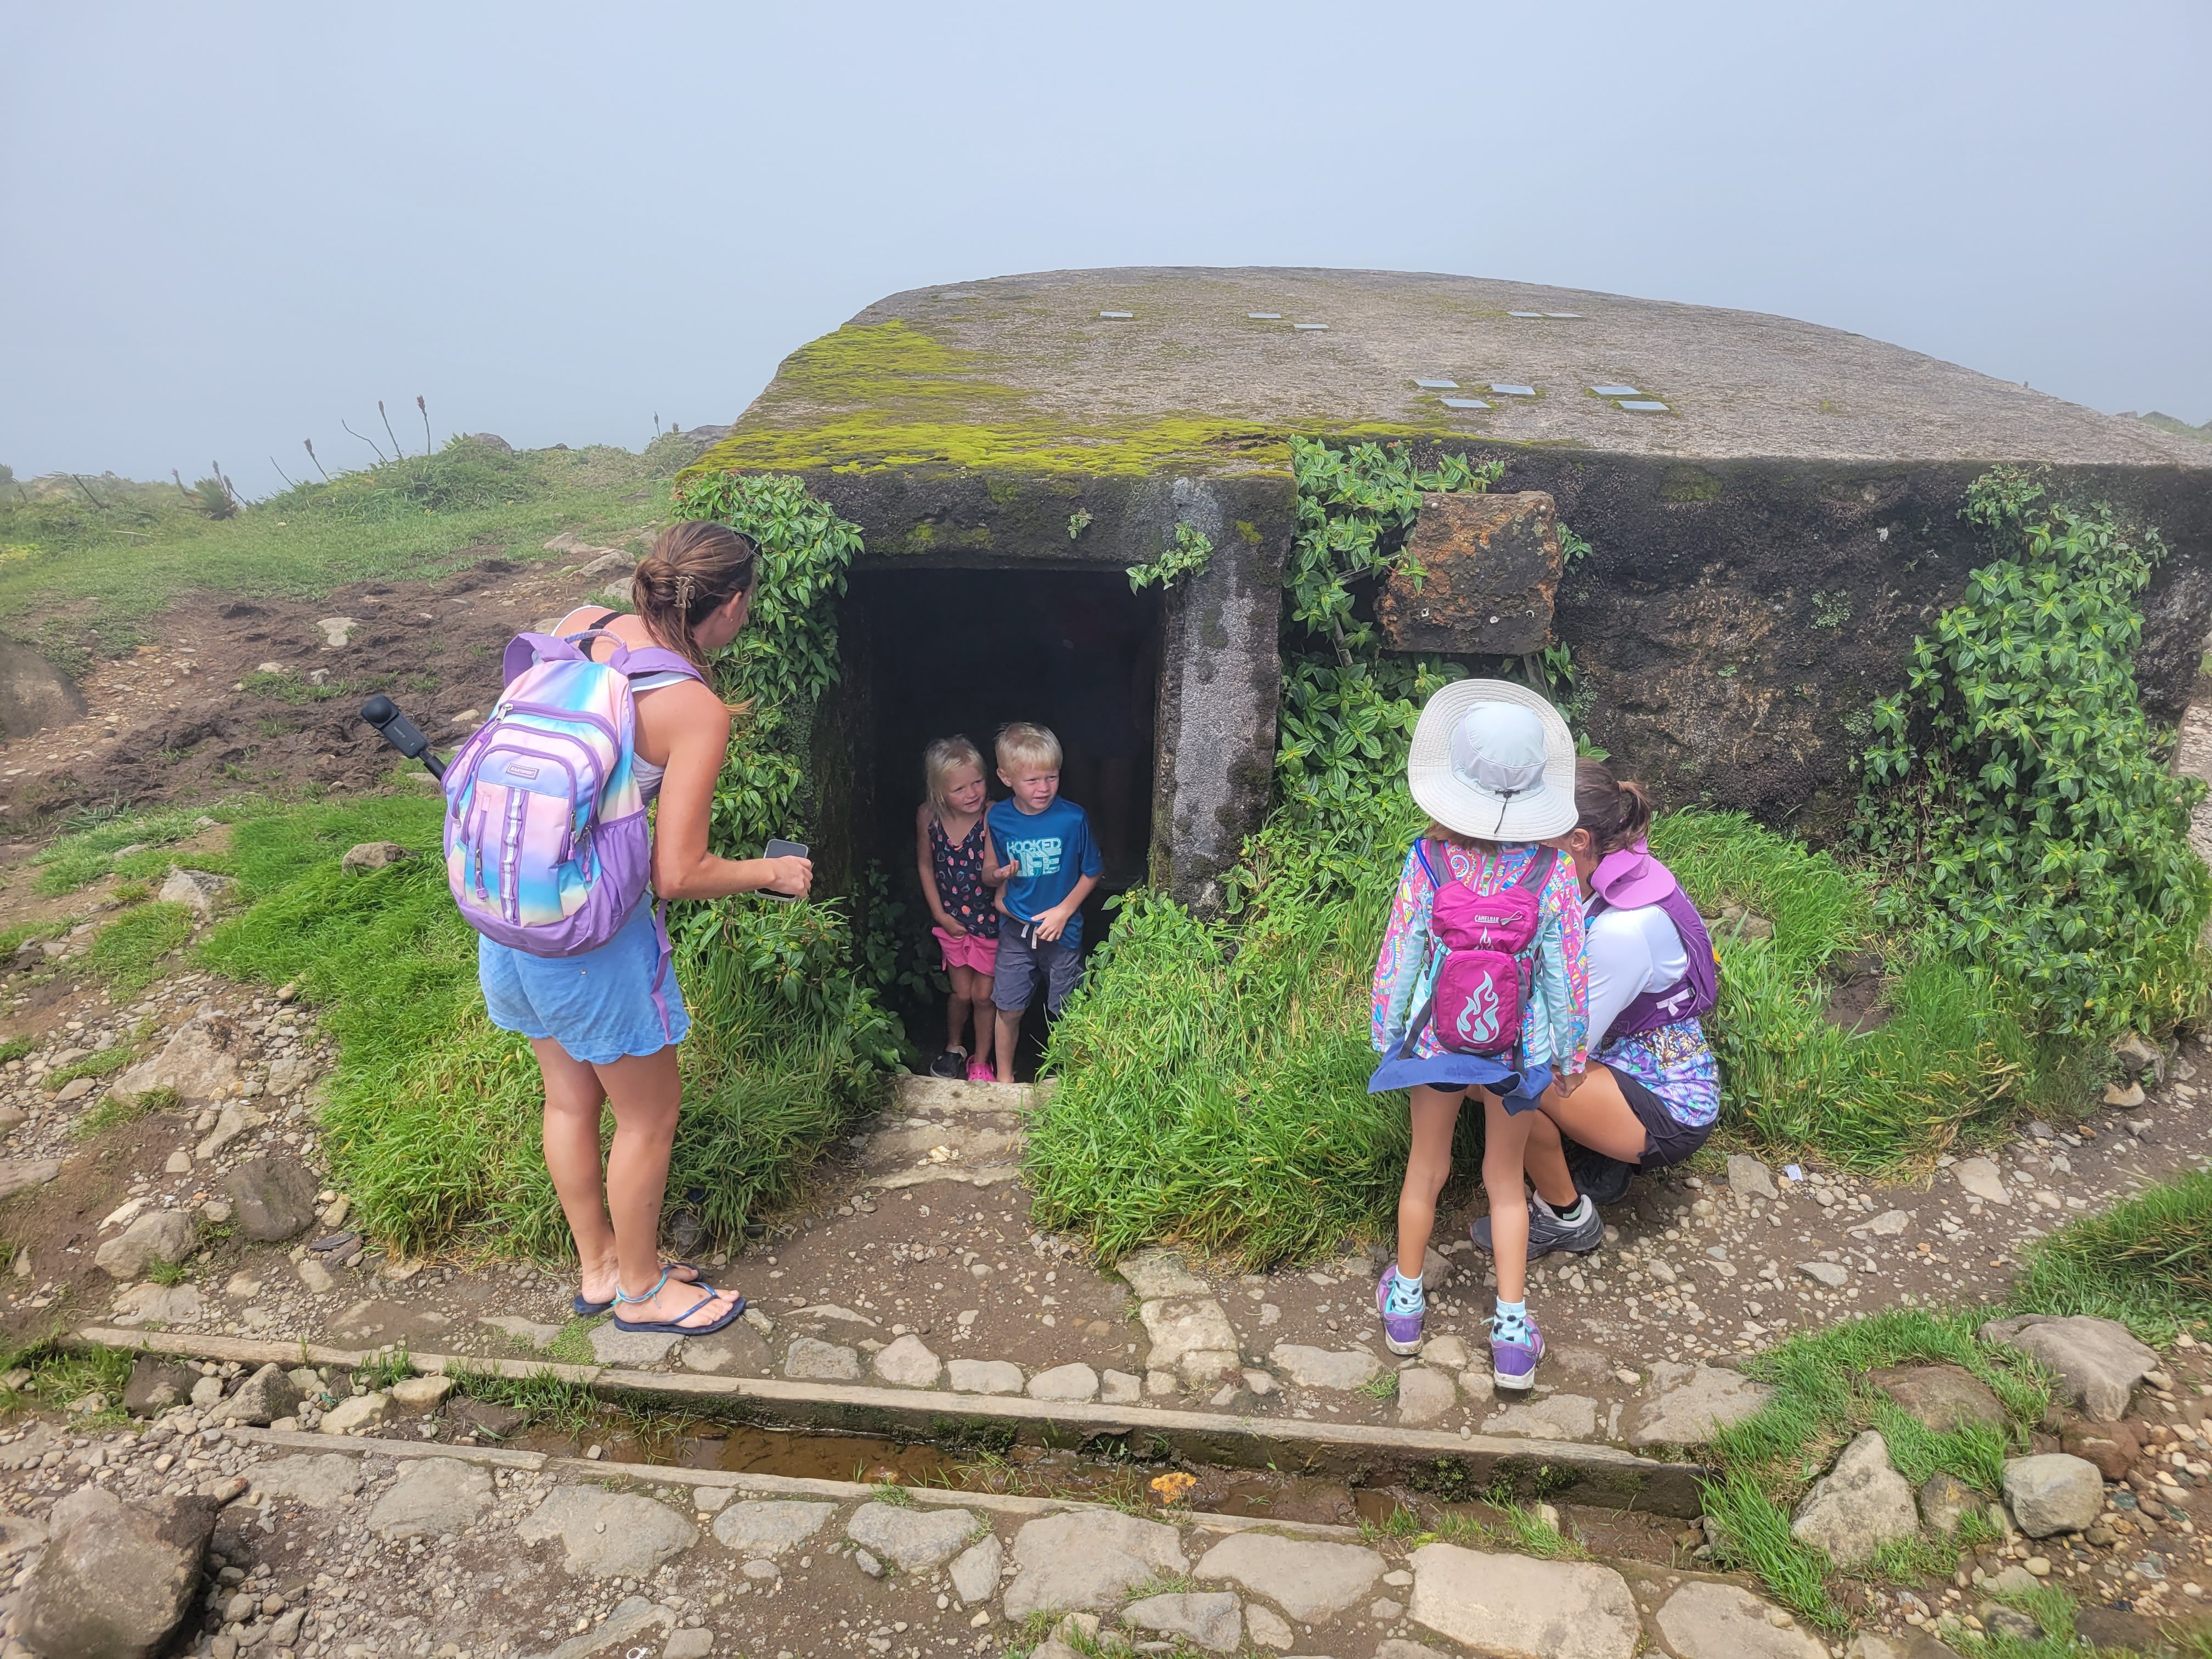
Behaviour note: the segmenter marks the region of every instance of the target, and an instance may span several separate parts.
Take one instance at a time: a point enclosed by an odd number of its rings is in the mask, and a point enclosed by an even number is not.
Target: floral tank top
[[[933,877],[945,912],[976,938],[997,939],[1000,917],[983,874],[988,831],[985,819],[981,815],[967,836],[956,845],[948,836],[939,816],[933,811],[928,820]]]

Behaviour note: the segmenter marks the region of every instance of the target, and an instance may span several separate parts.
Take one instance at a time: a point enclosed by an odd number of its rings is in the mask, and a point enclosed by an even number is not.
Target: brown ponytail
[[[757,550],[750,539],[726,526],[704,520],[673,524],[659,537],[649,556],[635,568],[632,592],[635,609],[655,639],[707,672],[708,655],[693,635],[694,623],[753,586]]]
[[[1583,759],[1577,762],[1575,795],[1577,815],[1577,827],[1591,832],[1595,852],[1601,856],[1634,844],[1644,837],[1655,811],[1648,792],[1635,781],[1617,781],[1608,769],[1596,760]]]

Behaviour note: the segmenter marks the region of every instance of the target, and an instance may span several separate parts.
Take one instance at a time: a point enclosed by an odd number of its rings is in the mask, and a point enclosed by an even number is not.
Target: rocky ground
[[[1814,1659],[1830,1648],[1735,1579],[1649,1565],[1530,1559],[1473,1529],[1420,1547],[1355,1530],[1012,1498],[580,1462],[522,1452],[483,1452],[224,1428],[186,1404],[162,1415],[143,1436],[70,1440],[42,1423],[0,1443],[4,1485],[14,1629],[46,1644],[90,1622],[88,1548],[126,1547],[143,1583],[179,1585],[186,1610],[179,1650],[231,1659],[240,1651],[301,1659],[620,1653],[631,1659],[867,1653],[902,1659],[1038,1645],[1038,1659],[1090,1651],[1352,1654],[1420,1659],[1455,1648],[1610,1659],[1653,1647],[1689,1659]],[[104,1508],[196,1522],[179,1537],[130,1536]]]

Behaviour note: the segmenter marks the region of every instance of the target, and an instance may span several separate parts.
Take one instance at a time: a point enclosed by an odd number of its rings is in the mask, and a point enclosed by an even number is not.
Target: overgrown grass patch
[[[155,902],[131,908],[98,931],[82,961],[85,973],[105,984],[118,1003],[137,996],[167,972],[163,959],[188,939],[195,912],[186,904]]]
[[[26,556],[0,564],[0,619],[43,619],[15,627],[68,669],[146,641],[155,618],[185,589],[313,598],[350,581],[436,578],[495,551],[532,559],[554,532],[574,526],[588,535],[637,526],[665,511],[665,483],[690,450],[679,440],[639,454],[601,446],[505,454],[466,443],[304,485],[216,523],[185,509],[173,489],[94,479],[104,508],[95,511],[71,485],[0,495],[0,541]]]
[[[2201,1331],[2212,1321],[2212,1174],[2191,1170],[2095,1213],[2079,1217],[2027,1249],[2011,1302],[2015,1311],[2093,1315],[2124,1322],[2147,1341],[2166,1344],[2185,1327]]]
[[[1395,860],[1377,858],[1349,890],[1329,879],[1334,856],[1297,848],[1297,834],[1279,819],[1246,848],[1248,901],[1233,921],[1206,923],[1164,897],[1130,898],[1054,1034],[1048,1061],[1061,1084],[1031,1125],[1029,1167],[1040,1224],[1082,1232],[1108,1260],[1153,1242],[1176,1241],[1261,1266],[1327,1253],[1348,1237],[1388,1226],[1408,1144],[1401,1097],[1370,1096],[1370,980],[1396,875]],[[2033,1102],[2064,1050],[2038,1049],[1994,995],[1959,967],[1877,926],[1865,880],[1838,861],[1737,815],[1691,810],[1659,819],[1654,842],[1704,910],[1739,903],[1776,923],[1771,939],[1722,936],[1722,1000],[1705,1024],[1721,1059],[1724,1132],[1766,1152],[1881,1175],[1920,1170],[1948,1149],[1993,1138]],[[1882,1024],[1860,1034],[1828,1022],[1829,971],[1847,953],[1875,952],[1891,963]],[[1404,846],[1417,817],[1401,799],[1392,817]],[[1462,1131],[1472,1152],[1480,1117],[1468,1113]]]
[[[31,1376],[20,1389],[0,1393],[0,1412],[31,1409],[51,1413],[67,1413],[68,1425],[77,1431],[103,1431],[129,1423],[121,1399],[131,1370],[132,1355],[123,1350],[94,1346],[64,1349],[45,1342],[0,1358],[0,1370],[28,1369]],[[68,1408],[94,1393],[104,1396],[106,1404],[96,1412],[72,1413]]]
[[[489,1024],[475,978],[477,941],[454,909],[438,857],[441,800],[396,795],[259,817],[240,825],[233,843],[242,891],[257,902],[212,935],[202,951],[208,964],[237,977],[296,983],[339,1047],[323,1121],[335,1176],[354,1197],[361,1223],[381,1240],[410,1252],[456,1244],[547,1259],[566,1257],[572,1247],[541,1156],[541,1079],[526,1042]],[[872,1096],[874,1076],[891,1043],[889,1021],[842,971],[845,926],[833,908],[735,900],[695,916],[681,928],[676,969],[694,1021],[683,1050],[686,1092],[672,1167],[671,1190],[703,1188],[702,1219],[723,1234],[793,1192],[804,1170]],[[344,848],[361,839],[392,839],[422,854],[383,872],[349,876],[337,864]]]
[[[1261,1266],[1328,1251],[1347,1234],[1370,1227],[1395,1197],[1409,1141],[1402,1108],[1364,1092],[1374,1060],[1367,1032],[1366,988],[1388,892],[1372,889],[1340,900],[1256,901],[1237,928],[1203,922],[1164,897],[1129,900],[1091,968],[1090,986],[1069,1004],[1052,1037],[1048,1063],[1062,1081],[1030,1123],[1027,1165],[1040,1224],[1081,1231],[1108,1261],[1153,1241],[1175,1240]]]

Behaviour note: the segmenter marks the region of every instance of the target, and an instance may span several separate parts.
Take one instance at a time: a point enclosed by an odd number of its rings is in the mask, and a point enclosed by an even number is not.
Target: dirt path
[[[361,790],[388,776],[397,758],[358,719],[359,704],[374,691],[386,691],[410,712],[435,743],[454,739],[456,715],[487,708],[500,687],[500,653],[510,636],[623,575],[642,530],[588,546],[565,534],[548,544],[547,557],[524,562],[494,556],[435,582],[369,582],[346,586],[319,600],[191,597],[161,619],[163,642],[96,665],[81,687],[88,709],[82,720],[0,745],[0,821],[21,829],[66,807],[118,803],[137,806],[204,799],[242,787],[288,795],[308,787]]]

